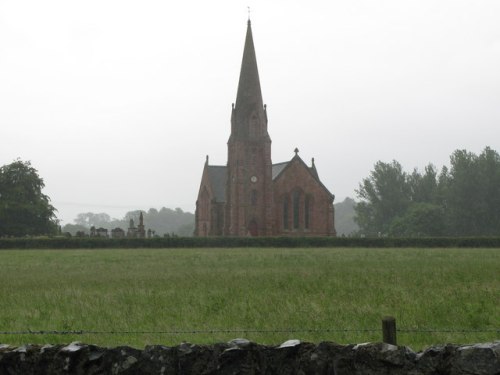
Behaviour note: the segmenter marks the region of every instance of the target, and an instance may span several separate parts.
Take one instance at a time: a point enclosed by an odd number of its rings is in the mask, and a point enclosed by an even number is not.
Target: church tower
[[[260,236],[273,235],[273,201],[272,178],[271,142],[267,129],[267,114],[266,107],[263,103],[250,19],[248,24],[236,100],[232,105],[231,124],[231,132],[228,142],[228,152],[226,198],[224,234],[231,236],[259,235]]]

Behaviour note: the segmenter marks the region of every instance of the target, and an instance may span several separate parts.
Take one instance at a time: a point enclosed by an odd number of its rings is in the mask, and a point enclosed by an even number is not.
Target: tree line
[[[78,214],[73,224],[67,224],[62,228],[62,232],[66,232],[74,235],[78,232],[83,232],[88,234],[90,227],[110,229],[120,228],[127,232],[131,218],[134,222],[134,226],[138,225],[139,216],[142,211],[146,230],[150,229],[157,235],[174,234],[180,236],[192,236],[194,229],[194,214],[186,212],[179,208],[173,209],[163,207],[159,210],[152,208],[146,211],[137,210],[127,212],[123,219],[116,219],[112,218],[106,213],[94,213],[90,212]]]
[[[355,207],[355,219],[359,226],[359,234],[369,236],[417,237],[434,236],[500,236],[500,155],[487,146],[479,155],[463,150],[456,150],[450,157],[450,169],[445,166],[439,172],[431,163],[421,172],[415,169],[410,173],[404,172],[400,163],[395,160],[389,163],[377,162],[369,176],[363,179],[356,192],[361,201]]]

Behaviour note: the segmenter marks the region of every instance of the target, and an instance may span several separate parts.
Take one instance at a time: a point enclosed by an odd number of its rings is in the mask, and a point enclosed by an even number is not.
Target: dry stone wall
[[[148,346],[142,350],[126,347],[106,348],[74,342],[68,345],[27,345],[19,347],[0,345],[0,374],[18,375],[47,374],[181,374],[322,374],[341,375],[348,374],[421,375],[500,375],[500,341],[489,343],[463,346],[451,345],[434,346],[417,353],[406,347],[380,343],[352,345],[341,345],[329,342],[317,344],[303,343],[297,340],[290,340],[279,346],[268,346],[255,344],[244,339],[236,339],[226,343],[207,345],[195,345],[184,343],[176,347]]]

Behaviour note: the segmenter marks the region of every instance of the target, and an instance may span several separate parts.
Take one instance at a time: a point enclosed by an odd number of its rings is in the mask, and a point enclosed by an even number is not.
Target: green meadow
[[[277,344],[292,338],[313,342],[332,341],[344,344],[381,340],[381,317],[391,315],[397,319],[398,343],[419,350],[431,344],[484,342],[500,339],[500,249],[367,249],[363,248],[299,249],[251,248],[218,249],[47,250],[0,250],[0,343],[15,345],[30,343],[65,343],[77,341],[107,346],[128,345],[140,348],[150,344],[176,345],[184,341],[201,344],[219,342],[241,337],[264,344]],[[8,332],[52,331],[84,331],[84,334],[21,334]]]

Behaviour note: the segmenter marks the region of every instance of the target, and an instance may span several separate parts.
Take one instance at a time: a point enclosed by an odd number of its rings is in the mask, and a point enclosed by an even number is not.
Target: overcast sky
[[[336,196],[336,202],[354,196],[360,180],[368,175],[375,162],[397,160],[409,171],[432,163],[439,167],[449,164],[449,155],[458,148],[480,153],[487,145],[500,152],[500,1],[420,0],[342,0],[284,0],[154,1],[94,0],[78,1],[0,0],[0,166],[19,158],[31,161],[46,183],[44,191],[51,199],[63,224],[71,223],[79,212],[105,212],[120,219],[128,210],[168,207],[194,212],[205,155],[210,155],[210,165],[226,165],[231,103],[235,101],[247,21],[247,6],[251,6],[251,20],[264,101],[268,105],[269,131],[272,141],[272,162],[291,160],[295,146],[307,164],[314,157],[321,180]]]

